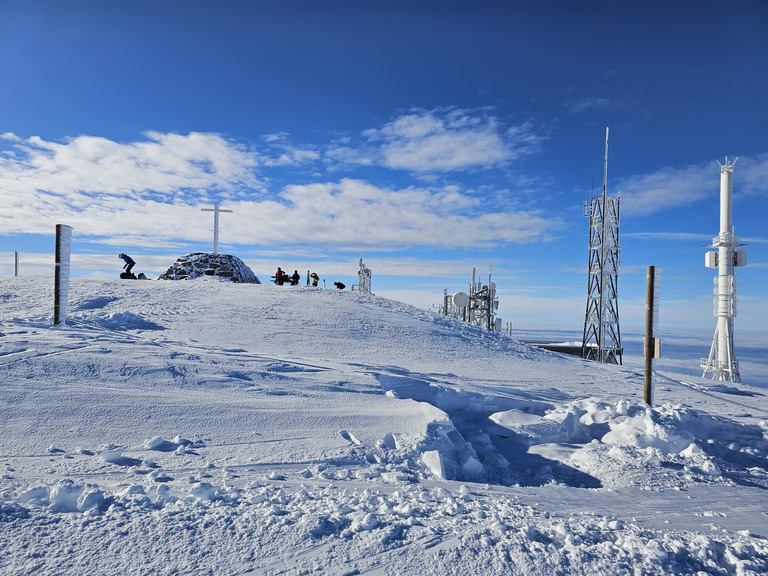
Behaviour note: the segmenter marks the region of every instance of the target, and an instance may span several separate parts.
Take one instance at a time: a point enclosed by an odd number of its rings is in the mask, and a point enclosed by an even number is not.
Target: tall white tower
[[[588,294],[582,344],[582,358],[615,364],[622,364],[623,349],[620,334],[618,300],[618,269],[620,264],[619,223],[620,190],[615,198],[607,197],[608,128],[606,128],[604,171],[604,179],[602,197],[591,198],[589,203],[585,203],[585,216],[590,217],[588,276]]]
[[[734,249],[746,245],[739,243],[739,237],[735,236],[732,220],[733,186],[734,165],[738,157],[730,164],[726,156],[725,164],[720,164],[720,223],[719,236],[714,238],[711,246],[705,247],[718,249],[705,254],[705,265],[710,268],[718,268],[718,275],[714,280],[714,315],[718,318],[709,357],[701,360],[701,365],[704,369],[703,376],[711,373],[714,380],[741,382],[734,348],[733,333],[733,319],[737,314],[737,279],[733,272],[735,267],[746,266],[747,262],[746,252]]]

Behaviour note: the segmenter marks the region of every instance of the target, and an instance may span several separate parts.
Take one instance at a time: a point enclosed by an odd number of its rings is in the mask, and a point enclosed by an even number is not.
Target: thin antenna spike
[[[608,154],[609,127],[606,127],[605,149],[604,166],[604,173],[603,194],[603,198],[605,198],[607,191],[607,176]]]

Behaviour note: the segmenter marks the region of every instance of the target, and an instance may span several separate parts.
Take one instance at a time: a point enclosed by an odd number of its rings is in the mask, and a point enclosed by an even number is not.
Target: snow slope
[[[171,282],[72,280],[67,326],[51,328],[53,289],[51,278],[0,278],[0,391],[0,574],[763,574],[768,569],[768,401],[761,389],[657,372],[653,411],[642,404],[642,374],[632,369],[597,364],[541,350],[405,304],[348,291],[229,283],[211,279]]]

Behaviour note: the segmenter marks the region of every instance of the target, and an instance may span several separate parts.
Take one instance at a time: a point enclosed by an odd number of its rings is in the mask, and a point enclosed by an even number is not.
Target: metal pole
[[[600,251],[600,269],[599,292],[599,305],[600,321],[598,331],[598,361],[602,362],[606,362],[605,351],[605,324],[607,315],[605,301],[606,268],[607,250],[608,246],[606,242],[606,214],[607,192],[607,173],[608,151],[609,127],[606,128],[604,167],[604,179],[602,197],[600,209],[601,226],[600,239],[601,246]]]
[[[71,240],[72,227],[57,223],[56,228],[55,259],[54,290],[54,312],[53,325],[66,324],[66,316],[68,295],[70,268]]]
[[[19,252],[15,250],[15,254],[14,261],[15,259],[14,274],[17,278],[18,277],[19,265]]]
[[[655,352],[655,345],[653,325],[654,321],[655,281],[655,266],[648,266],[647,271],[646,294],[645,332],[644,347],[644,402],[650,406],[652,401],[652,365]]]

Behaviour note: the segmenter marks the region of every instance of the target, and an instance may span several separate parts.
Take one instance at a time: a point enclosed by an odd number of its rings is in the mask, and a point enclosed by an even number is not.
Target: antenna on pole
[[[604,168],[604,173],[603,194],[603,198],[605,198],[607,193],[607,176],[608,154],[609,127],[606,127],[605,145]]]
[[[734,164],[739,158],[730,163],[726,157],[724,165],[719,163],[721,176],[720,183],[720,224],[719,235],[713,238],[712,245],[705,247],[717,249],[705,254],[705,266],[718,269],[718,274],[714,279],[714,315],[718,318],[708,358],[701,360],[701,366],[704,370],[702,376],[712,375],[713,379],[722,381],[741,382],[738,364],[736,359],[733,336],[734,318],[737,314],[737,278],[734,272],[734,268],[747,265],[747,256],[746,251],[735,249],[747,245],[740,243],[739,237],[735,236],[732,218]]]

